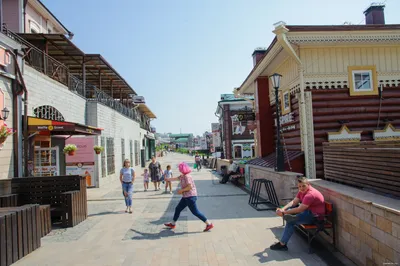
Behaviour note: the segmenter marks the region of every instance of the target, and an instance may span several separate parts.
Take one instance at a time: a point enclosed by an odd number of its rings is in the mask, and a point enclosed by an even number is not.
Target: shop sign
[[[282,125],[296,121],[294,119],[294,112],[290,112],[292,113],[289,113],[280,117],[280,124]],[[274,120],[275,122],[275,126],[277,126],[276,119]]]

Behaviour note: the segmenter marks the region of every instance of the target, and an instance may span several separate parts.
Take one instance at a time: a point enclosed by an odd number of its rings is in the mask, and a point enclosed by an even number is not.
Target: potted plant
[[[98,145],[94,146],[94,151],[97,153],[95,154],[100,154],[104,149],[104,147],[100,146],[96,146]]]
[[[77,150],[77,146],[74,144],[69,144],[65,146],[63,150],[64,153],[69,155],[72,156],[74,155],[76,150]]]
[[[4,123],[1,127],[0,130],[0,144],[3,144],[6,140],[8,136],[12,135],[15,131],[14,132],[12,128],[7,127],[7,124]]]

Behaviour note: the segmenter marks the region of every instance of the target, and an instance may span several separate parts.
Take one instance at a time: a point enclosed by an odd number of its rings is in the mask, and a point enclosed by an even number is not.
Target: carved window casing
[[[64,117],[63,116],[57,109],[52,106],[47,105],[43,105],[36,108],[33,111],[34,116],[38,118],[46,119],[56,121],[65,121]]]

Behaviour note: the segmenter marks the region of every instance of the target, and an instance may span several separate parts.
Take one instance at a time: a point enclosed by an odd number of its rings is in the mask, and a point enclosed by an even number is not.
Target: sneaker
[[[171,223],[167,223],[169,224],[164,224],[165,226],[170,228],[173,229],[177,226]]]
[[[284,220],[288,222],[298,221],[297,220],[297,215],[287,214],[286,213],[283,217]]]
[[[205,229],[204,228],[203,232],[206,232],[210,230],[215,226],[211,223],[212,224],[207,225]]]
[[[169,194],[172,194],[172,191],[169,191]]]
[[[273,250],[278,250],[287,251],[288,249],[287,245],[283,245],[279,242],[276,243],[270,246],[270,249]]]

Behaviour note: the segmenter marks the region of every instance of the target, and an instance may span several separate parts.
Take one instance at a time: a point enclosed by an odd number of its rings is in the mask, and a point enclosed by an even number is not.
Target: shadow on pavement
[[[125,211],[105,211],[107,212],[102,212],[91,214],[88,215],[88,217],[100,216],[114,214],[125,214]]]
[[[203,233],[202,231],[194,232],[176,232],[170,229],[165,229],[161,231],[158,233],[145,233],[134,229],[129,229],[135,233],[141,235],[139,236],[135,236],[130,239],[135,240],[155,240],[163,238],[172,237],[177,237],[177,236],[193,234]]]

